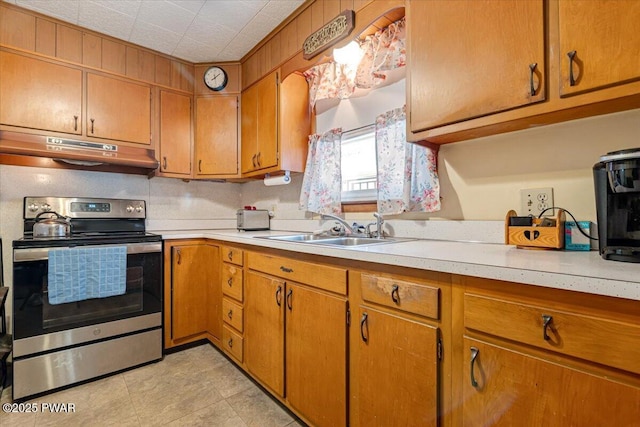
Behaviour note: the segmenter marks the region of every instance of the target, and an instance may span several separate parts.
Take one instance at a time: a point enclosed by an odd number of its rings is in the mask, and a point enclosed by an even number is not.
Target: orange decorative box
[[[536,249],[560,249],[564,247],[565,238],[564,237],[564,211],[559,208],[557,214],[553,217],[545,217],[543,218],[531,217],[531,225],[511,225],[512,222],[511,217],[517,217],[517,213],[513,210],[509,211],[505,219],[505,244],[515,245],[519,248]]]

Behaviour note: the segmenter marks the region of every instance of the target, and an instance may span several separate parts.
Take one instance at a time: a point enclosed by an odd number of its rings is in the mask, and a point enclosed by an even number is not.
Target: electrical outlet
[[[534,189],[524,189],[520,190],[521,196],[521,210],[517,213],[522,216],[526,216],[530,215],[537,216],[546,209],[554,206],[553,197],[553,188],[536,188]],[[553,216],[553,210],[549,210],[545,212],[543,216]]]

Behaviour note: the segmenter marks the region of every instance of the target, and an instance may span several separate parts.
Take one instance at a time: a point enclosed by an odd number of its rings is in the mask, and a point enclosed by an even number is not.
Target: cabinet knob
[[[578,51],[575,50],[568,52],[567,55],[569,59],[569,78],[570,86],[574,86],[576,85],[576,81],[573,70],[573,63],[575,59],[577,52]]]
[[[548,315],[542,315],[543,323],[543,338],[545,341],[549,341],[550,337],[547,332],[553,319],[553,317]]]
[[[478,357],[479,353],[479,349],[475,347],[471,347],[470,350],[471,350],[470,371],[470,376],[471,384],[474,388],[478,388],[478,383],[475,378],[474,373],[474,367],[477,356]]]

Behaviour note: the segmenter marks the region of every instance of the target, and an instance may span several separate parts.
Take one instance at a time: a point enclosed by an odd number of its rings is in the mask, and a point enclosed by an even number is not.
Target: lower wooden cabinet
[[[221,305],[219,254],[219,246],[195,240],[179,241],[165,241],[165,301],[164,305],[165,331],[165,348],[169,348],[186,343],[208,338],[218,342],[222,334]]]

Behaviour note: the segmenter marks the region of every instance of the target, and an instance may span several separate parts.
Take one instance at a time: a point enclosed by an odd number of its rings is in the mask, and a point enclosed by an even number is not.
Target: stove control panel
[[[77,198],[45,197],[24,197],[24,219],[32,219],[42,212],[55,212],[63,216],[73,218],[146,218],[146,202],[143,200],[119,199]]]

